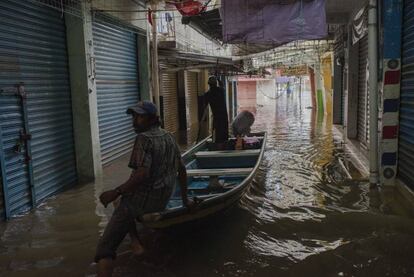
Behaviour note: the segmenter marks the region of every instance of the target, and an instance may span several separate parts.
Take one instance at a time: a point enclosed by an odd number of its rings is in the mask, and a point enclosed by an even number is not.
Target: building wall
[[[257,107],[257,85],[256,81],[240,81],[239,79],[238,84],[237,100],[238,106],[238,112],[240,112],[244,110],[247,110],[255,114],[257,110],[256,105]]]
[[[123,22],[127,23],[138,28],[145,30],[147,29],[147,13],[141,12],[112,12],[118,10],[124,11],[145,10],[146,8],[145,4],[139,1],[133,2],[129,0],[92,0],[91,3],[91,10],[100,10],[107,14],[116,18]]]

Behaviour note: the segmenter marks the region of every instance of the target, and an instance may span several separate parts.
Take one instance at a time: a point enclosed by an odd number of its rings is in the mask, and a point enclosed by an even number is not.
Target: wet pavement
[[[268,131],[268,140],[264,161],[249,192],[236,207],[206,221],[178,228],[165,233],[149,233],[144,238],[149,254],[139,261],[131,257],[127,240],[121,246],[115,276],[362,276],[414,276],[414,221],[391,194],[371,189],[368,183],[346,180],[337,161],[343,154],[334,140],[330,121],[317,116],[308,108],[311,104],[309,91],[301,94],[296,92],[289,95],[283,94],[277,100],[260,95],[255,129]],[[48,201],[29,214],[15,219],[8,223],[0,223],[0,276],[93,276],[95,268],[92,262],[97,241],[111,213],[111,209],[105,209],[97,203],[97,196],[103,189],[115,186],[127,178],[129,171],[126,166],[129,159],[125,158],[105,169],[105,176],[96,183],[74,188]]]

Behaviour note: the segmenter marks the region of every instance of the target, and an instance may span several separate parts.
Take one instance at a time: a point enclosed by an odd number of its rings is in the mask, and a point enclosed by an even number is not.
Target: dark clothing
[[[222,120],[218,120],[217,122],[213,122],[214,126],[214,134],[213,138],[215,143],[222,143],[227,142],[229,137],[228,130],[229,130],[227,118]]]
[[[219,87],[211,87],[209,91],[205,95],[206,102],[210,105],[213,115],[213,127],[215,131],[214,138],[216,143],[222,143],[228,141],[228,118],[226,100],[225,92],[223,88]]]
[[[179,148],[171,134],[164,130],[158,127],[154,127],[149,130],[137,135],[129,164],[129,167],[135,170],[141,168],[145,168],[149,169],[149,178],[137,187],[136,191],[122,196],[121,203],[115,210],[98,245],[95,260],[96,262],[103,258],[115,258],[116,254],[116,250],[125,236],[132,228],[136,228],[136,218],[146,213],[156,212],[164,210],[167,205],[173,191],[176,182],[178,167],[181,161],[181,156]]]

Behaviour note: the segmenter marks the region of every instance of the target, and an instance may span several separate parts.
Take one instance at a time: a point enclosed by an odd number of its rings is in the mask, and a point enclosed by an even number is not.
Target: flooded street
[[[150,232],[145,239],[149,255],[138,262],[129,255],[128,239],[120,247],[115,276],[362,276],[414,276],[414,221],[392,197],[377,190],[371,190],[368,183],[346,180],[337,161],[342,153],[335,141],[332,125],[326,118],[317,117],[309,107],[311,103],[310,92],[305,92],[300,95],[297,91],[289,95],[283,94],[276,100],[258,94],[258,113],[254,130],[269,132],[264,161],[249,192],[237,206],[220,215],[198,224],[181,227],[162,234]],[[112,211],[97,204],[97,196],[105,188],[114,187],[126,179],[129,173],[127,166],[128,158],[124,158],[105,169],[105,176],[97,182],[70,190],[48,201],[30,214],[0,224],[0,276],[93,276],[95,271],[92,262],[97,241]]]

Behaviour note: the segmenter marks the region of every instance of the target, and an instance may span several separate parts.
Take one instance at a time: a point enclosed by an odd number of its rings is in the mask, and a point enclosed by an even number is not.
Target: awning
[[[174,71],[194,69],[210,69],[224,74],[235,75],[242,71],[242,65],[241,61],[234,61],[230,58],[192,53],[168,49],[158,49],[159,56],[159,60],[164,66],[160,71]]]

